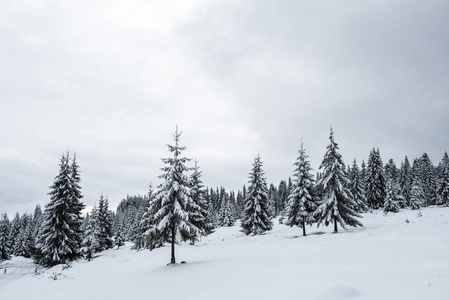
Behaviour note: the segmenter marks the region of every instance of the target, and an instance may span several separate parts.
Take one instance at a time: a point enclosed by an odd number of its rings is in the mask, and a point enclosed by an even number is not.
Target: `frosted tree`
[[[367,212],[369,209],[365,195],[364,184],[361,173],[358,167],[356,160],[354,159],[353,163],[350,169],[350,190],[353,196],[354,202],[357,204],[354,208],[356,212],[360,213]]]
[[[427,153],[424,153],[419,160],[419,164],[421,171],[421,179],[423,183],[423,188],[425,203],[426,206],[431,205],[436,203],[436,182],[435,169]]]
[[[228,196],[229,195],[224,195],[222,201],[222,206],[219,218],[219,226],[224,227],[229,227],[233,226],[235,222],[231,201]]]
[[[264,177],[264,173],[262,169],[262,162],[259,154],[254,161],[252,171],[250,174],[249,186],[246,192],[245,208],[241,222],[242,230],[246,235],[252,234],[254,235],[261,234],[272,229],[272,222],[269,215],[268,200],[268,190],[266,180]]]
[[[82,215],[82,210],[86,207],[82,201],[83,196],[81,193],[81,188],[80,184],[81,180],[79,166],[76,160],[76,152],[74,155],[70,168],[70,193],[71,193],[69,206],[71,210],[71,213],[77,218],[72,222],[71,226],[76,235],[80,239],[77,243],[81,243],[81,238],[83,234],[82,227],[83,220]],[[67,153],[67,158],[69,157],[69,153]]]
[[[412,169],[407,156],[405,156],[405,158],[401,165],[399,177],[399,183],[401,191],[402,196],[403,194],[404,200],[404,205],[410,206],[410,201],[412,182],[413,181],[412,174]]]
[[[322,192],[320,205],[313,215],[317,218],[318,225],[324,223],[326,227],[330,223],[334,223],[334,232],[338,232],[337,222],[345,229],[349,226],[364,226],[354,217],[362,217],[352,209],[356,204],[350,191],[347,187],[350,183],[344,171],[344,163],[341,156],[338,152],[338,145],[334,140],[334,136],[332,128],[331,129],[329,138],[330,140],[326,153],[320,166],[323,172],[321,177],[317,184]]]
[[[117,247],[118,250],[120,247],[125,245],[124,230],[123,226],[125,226],[121,223],[117,225],[117,226],[114,237],[114,246],[118,246]]]
[[[98,224],[98,210],[95,204],[89,217],[89,219],[84,232],[84,236],[81,245],[82,246],[81,250],[85,255],[87,260],[89,261],[93,258],[95,253],[101,251],[100,238],[100,232]]]
[[[447,152],[445,152],[443,157],[438,167],[438,171],[437,192],[437,196],[438,200],[437,201],[438,205],[449,205],[449,158]]]
[[[424,206],[425,206],[426,203],[424,190],[422,176],[419,159],[415,159],[413,164],[412,171],[413,172],[411,189],[410,198],[410,205],[411,209],[415,210],[419,209]]]
[[[78,232],[80,215],[76,214],[74,208],[70,206],[73,202],[73,196],[71,172],[69,164],[69,158],[67,153],[67,156],[63,155],[61,159],[59,174],[57,175],[49,193],[50,197],[50,201],[46,204],[44,214],[44,219],[38,239],[37,248],[40,251],[39,256],[40,263],[50,266],[74,260],[80,256],[80,237]]]
[[[20,229],[18,234],[14,238],[15,242],[13,252],[14,255],[18,256],[22,256],[28,258],[32,256],[34,245],[33,231],[32,222],[32,217],[27,214],[23,214],[20,219]]]
[[[385,194],[386,184],[383,165],[379,150],[373,149],[370,153],[368,161],[366,180],[366,197],[369,207],[373,209],[377,209],[382,207],[385,199]]]
[[[190,187],[190,196],[192,200],[195,205],[196,209],[192,209],[190,216],[191,221],[193,225],[200,229],[203,235],[207,235],[213,232],[214,227],[212,217],[210,211],[208,200],[206,197],[206,190],[201,179],[202,175],[199,165],[197,160],[195,160],[193,169],[193,173],[191,174],[189,183]],[[200,237],[201,236],[192,236],[192,243]]]
[[[189,188],[189,179],[185,172],[191,170],[185,165],[190,159],[185,157],[181,157],[181,152],[187,149],[179,145],[181,133],[177,128],[173,136],[175,141],[175,146],[167,145],[169,150],[173,155],[173,157],[161,159],[166,166],[161,170],[165,173],[159,176],[165,181],[159,186],[159,190],[152,205],[158,208],[154,216],[154,222],[155,226],[150,230],[149,235],[157,236],[162,241],[171,243],[171,258],[170,263],[176,263],[175,254],[175,244],[191,239],[194,236],[199,236],[203,234],[203,230],[194,225],[191,221],[191,214],[199,209],[198,205],[193,202],[191,198]]]
[[[39,230],[43,221],[43,214],[40,205],[36,205],[35,210],[33,216],[33,222],[32,220],[33,228],[33,235],[34,237],[38,236],[39,232]]]
[[[392,177],[389,177],[387,183],[387,187],[386,196],[383,209],[384,213],[386,214],[389,212],[399,212],[403,198],[401,194],[400,193],[400,189],[398,185]]]
[[[304,148],[302,142],[297,160],[294,164],[296,168],[293,175],[292,188],[286,203],[285,212],[285,224],[291,226],[298,226],[302,228],[303,236],[306,236],[305,224],[312,224],[314,220],[313,214],[317,206],[314,200],[313,192],[314,184],[314,178],[311,173],[312,169]]]
[[[7,260],[10,259],[12,250],[11,248],[10,231],[10,222],[8,218],[6,213],[2,213],[0,217],[0,264],[3,260]]]
[[[104,198],[101,194],[99,201],[97,216],[97,222],[99,233],[99,237],[100,249],[104,250],[112,248],[113,244],[112,235],[113,237],[112,228],[112,221],[110,215],[108,197]]]

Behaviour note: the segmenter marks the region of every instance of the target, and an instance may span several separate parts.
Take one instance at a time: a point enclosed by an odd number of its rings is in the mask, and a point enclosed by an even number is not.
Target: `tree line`
[[[317,172],[313,172],[302,142],[300,147],[292,176],[277,185],[267,184],[260,154],[255,157],[249,176],[248,185],[237,191],[227,191],[223,188],[206,188],[201,180],[202,176],[198,161],[194,161],[192,166],[187,165],[193,161],[181,155],[186,148],[180,145],[181,132],[176,129],[174,137],[174,145],[167,145],[171,156],[162,160],[161,176],[162,183],[153,190],[151,183],[147,195],[129,196],[120,202],[115,213],[109,210],[109,200],[101,195],[98,202],[87,215],[82,216],[83,205],[80,183],[79,167],[76,161],[76,154],[71,160],[69,153],[63,155],[60,162],[60,169],[49,192],[50,199],[43,212],[38,205],[33,214],[15,215],[11,222],[4,212],[0,217],[0,260],[9,259],[11,255],[32,257],[37,263],[48,266],[69,262],[83,256],[90,261],[97,252],[123,245],[125,241],[132,241],[136,250],[147,249],[152,250],[168,243],[171,249],[170,263],[176,263],[175,245],[184,242],[194,243],[221,226],[233,226],[238,219],[243,232],[248,235],[262,234],[272,229],[274,218],[279,217],[279,222],[302,228],[302,233],[306,236],[306,226],[314,224],[327,226],[332,224],[336,233],[339,227],[361,226],[361,214],[374,209],[383,209],[384,213],[396,212],[403,208],[418,209],[430,205],[449,205],[449,159],[446,151],[438,165],[434,166],[426,153],[410,162],[406,155],[399,168],[391,158],[385,165],[378,149],[373,148],[369,154],[367,162],[362,161],[360,168],[355,159],[351,165],[345,166],[331,128],[325,155]]]

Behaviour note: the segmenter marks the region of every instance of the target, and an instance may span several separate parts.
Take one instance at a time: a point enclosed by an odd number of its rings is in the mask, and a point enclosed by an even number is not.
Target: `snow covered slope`
[[[61,271],[61,265],[49,269],[39,275],[25,274],[18,276],[0,273],[0,300],[25,299],[96,299],[274,299],[377,299],[437,300],[449,299],[449,208],[430,207],[422,210],[422,217],[418,217],[418,211],[404,210],[399,213],[385,216],[380,211],[365,215],[361,221],[365,227],[353,229],[336,234],[331,233],[332,228],[307,228],[310,235],[302,238],[300,228],[291,228],[275,223],[274,229],[262,236],[244,236],[239,227],[221,228],[195,246],[183,245],[176,248],[177,261],[186,260],[187,264],[167,266],[170,258],[170,248],[166,247],[152,251],[131,251],[129,245],[118,250],[103,251],[91,263],[82,260],[73,263],[71,268]],[[49,279],[52,275],[60,273],[57,280]]]

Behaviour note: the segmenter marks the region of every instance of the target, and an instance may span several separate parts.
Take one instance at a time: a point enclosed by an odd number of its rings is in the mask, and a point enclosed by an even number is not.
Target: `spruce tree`
[[[436,181],[435,170],[433,165],[427,153],[424,153],[419,160],[419,164],[421,171],[421,178],[423,185],[424,198],[425,202],[425,206],[436,204]]]
[[[425,194],[423,186],[423,182],[420,164],[420,161],[417,159],[415,159],[413,164],[412,171],[412,181],[410,199],[410,205],[411,209],[415,210],[420,209],[420,208],[425,206],[426,202]]]
[[[121,224],[118,224],[115,232],[114,239],[114,246],[118,246],[117,247],[118,250],[120,247],[125,245],[124,232],[123,226],[122,222]]]
[[[74,208],[70,206],[73,204],[73,194],[71,172],[69,164],[69,157],[62,154],[59,173],[56,177],[49,193],[50,197],[50,201],[46,204],[44,214],[44,219],[38,239],[37,246],[40,252],[38,256],[39,262],[45,265],[52,266],[57,264],[66,263],[79,257],[80,255],[80,244],[79,223],[80,215],[76,214]]]
[[[405,156],[405,158],[401,165],[399,183],[401,191],[402,196],[403,194],[404,201],[403,201],[405,206],[410,206],[411,190],[413,178],[412,177],[412,169],[407,156]]]
[[[443,157],[438,167],[438,171],[437,192],[437,204],[440,205],[449,205],[449,158],[447,152],[445,152]]]
[[[165,173],[159,176],[165,181],[160,186],[153,205],[159,208],[154,215],[155,221],[155,226],[152,231],[160,237],[162,241],[171,243],[171,258],[170,263],[176,263],[175,254],[175,244],[191,239],[194,236],[199,236],[203,233],[201,228],[199,228],[191,222],[193,214],[200,209],[193,201],[190,195],[189,177],[185,173],[190,170],[185,164],[191,159],[185,157],[181,157],[181,152],[187,148],[179,145],[180,137],[182,132],[178,132],[177,127],[174,136],[175,146],[167,145],[169,150],[174,155],[172,157],[161,159],[166,166],[161,170]]]
[[[82,246],[81,250],[85,255],[87,260],[89,261],[94,258],[94,254],[101,251],[100,238],[101,233],[100,232],[98,224],[98,210],[95,204],[90,214],[88,222],[85,229],[84,234],[81,245]]]
[[[353,196],[354,202],[357,204],[354,208],[356,212],[360,213],[367,212],[369,209],[365,195],[364,183],[356,161],[355,158],[349,172],[350,176],[350,190]]]
[[[331,129],[329,138],[330,140],[326,153],[320,166],[320,169],[323,169],[323,174],[317,184],[322,192],[320,205],[313,215],[317,218],[318,225],[324,223],[327,227],[330,223],[334,223],[334,232],[338,232],[337,221],[345,230],[347,226],[364,226],[354,217],[362,217],[352,209],[357,205],[353,199],[351,192],[347,187],[350,183],[344,171],[344,163],[341,156],[338,152],[338,145],[334,140],[334,136],[332,128]]]
[[[387,187],[386,196],[383,209],[384,213],[386,214],[389,212],[399,212],[403,198],[401,194],[400,195],[400,190],[398,185],[392,177],[389,177],[387,183]]]
[[[189,183],[190,187],[190,196],[194,204],[196,204],[196,209],[192,209],[192,213],[190,214],[190,218],[193,225],[200,229],[203,235],[205,236],[213,232],[213,221],[211,216],[209,212],[209,205],[208,200],[206,197],[206,190],[201,179],[202,173],[198,164],[198,160],[195,160],[193,169],[193,173],[191,174]],[[192,236],[192,242],[199,238],[199,236]]]
[[[7,216],[6,212],[1,214],[0,219],[0,263],[5,260],[6,260],[10,259],[12,250],[11,247],[10,231],[11,227],[9,220]]]
[[[268,190],[266,180],[264,177],[264,173],[262,169],[262,162],[259,154],[254,161],[252,171],[250,174],[249,186],[246,192],[245,207],[241,224],[243,232],[247,235],[252,234],[254,235],[261,234],[272,229],[272,223],[269,215],[268,200]]]
[[[81,226],[82,227],[83,220],[82,215],[82,210],[86,207],[82,201],[83,196],[81,193],[81,188],[80,184],[81,180],[79,166],[76,160],[76,154],[75,152],[73,157],[71,166],[70,167],[70,190],[71,194],[69,206],[71,210],[71,213],[77,218],[73,222],[71,226],[76,235],[79,239],[78,244],[79,242],[80,245],[83,233]],[[67,157],[69,157],[69,153],[67,153]]]
[[[368,161],[366,183],[366,197],[368,205],[372,209],[377,209],[383,207],[384,202],[385,198],[385,178],[383,165],[379,150],[373,149],[370,153]]]
[[[105,198],[101,195],[99,200],[97,220],[98,227],[99,233],[99,241],[101,250],[106,250],[112,248],[113,244],[112,235],[113,237],[112,230],[112,221],[110,215],[108,199],[107,197]]]
[[[311,173],[312,169],[304,148],[301,142],[301,149],[298,151],[299,155],[296,162],[294,164],[296,167],[293,176],[292,188],[285,207],[285,218],[286,216],[285,224],[291,226],[300,226],[303,230],[303,236],[306,236],[305,224],[312,224],[314,220],[313,214],[317,206],[315,202],[313,192],[314,182],[314,178]]]

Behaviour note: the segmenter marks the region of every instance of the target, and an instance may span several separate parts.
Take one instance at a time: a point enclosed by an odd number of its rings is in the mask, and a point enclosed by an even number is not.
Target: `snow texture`
[[[131,242],[118,249],[110,249],[97,254],[96,258],[89,262],[82,259],[73,262],[71,268],[63,270],[61,265],[34,273],[34,264],[28,259],[17,257],[0,265],[0,300],[35,299],[57,300],[138,299],[194,299],[198,300],[245,299],[322,299],[393,300],[401,299],[414,300],[447,300],[449,292],[449,207],[431,207],[422,208],[422,217],[418,217],[418,211],[406,209],[394,214],[384,215],[382,209],[363,215],[365,227],[352,228],[339,234],[331,234],[332,227],[319,228],[311,227],[307,237],[299,236],[297,228],[279,224],[274,219],[274,228],[263,235],[247,236],[241,232],[238,222],[235,226],[220,228],[193,246],[187,242],[178,247],[179,260],[188,263],[166,266],[169,247],[158,248],[152,251],[131,251]],[[4,266],[8,267],[7,274],[3,273]]]

